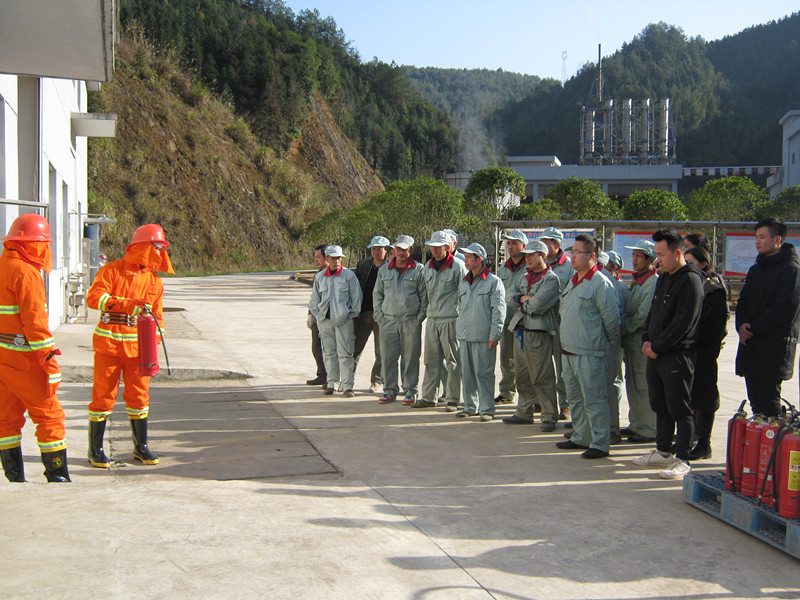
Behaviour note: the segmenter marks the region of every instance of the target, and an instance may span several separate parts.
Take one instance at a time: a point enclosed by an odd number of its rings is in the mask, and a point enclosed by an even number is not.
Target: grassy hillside
[[[308,264],[308,253],[301,241],[305,226],[333,208],[352,205],[361,195],[384,189],[373,172],[333,123],[328,123],[329,116],[321,98],[314,98],[312,116],[301,131],[297,145],[287,158],[278,157],[271,149],[259,143],[247,122],[235,115],[230,105],[219,100],[197,78],[183,71],[173,53],[155,51],[140,32],[126,35],[118,44],[115,79],[90,97],[90,110],[118,114],[117,137],[91,140],[89,163],[90,212],[100,212],[117,219],[116,224],[103,226],[101,244],[110,259],[120,258],[134,228],[146,222],[160,222],[166,230],[175,267],[180,273],[274,269]],[[314,155],[336,154],[340,163],[315,168]],[[352,177],[352,168],[358,171],[359,178]]]

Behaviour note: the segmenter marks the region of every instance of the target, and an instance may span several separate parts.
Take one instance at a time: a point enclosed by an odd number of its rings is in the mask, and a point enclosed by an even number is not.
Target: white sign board
[[[728,276],[746,276],[749,270],[755,263],[757,255],[757,251],[755,245],[755,233],[726,233],[726,240],[725,269],[724,275]],[[788,235],[786,241],[792,244],[800,250],[800,235]]]

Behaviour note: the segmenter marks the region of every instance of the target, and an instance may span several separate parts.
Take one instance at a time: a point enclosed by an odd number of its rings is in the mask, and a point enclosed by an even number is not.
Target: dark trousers
[[[357,365],[371,333],[373,336],[375,358],[370,377],[371,384],[381,384],[381,364],[380,341],[379,325],[374,320],[374,315],[373,311],[362,311],[355,323],[355,345],[354,356],[355,364],[354,371]]]
[[[315,320],[311,327],[312,339],[312,351],[317,367],[316,376],[325,380],[328,377],[324,363],[321,339],[316,321]]]
[[[646,373],[650,405],[656,416],[656,439],[657,448],[660,452],[667,453],[671,451],[673,437],[677,427],[677,439],[674,452],[677,458],[687,461],[694,433],[693,411],[691,407],[691,391],[694,375],[694,353],[669,353],[660,355],[657,359],[648,359]]]
[[[748,397],[753,413],[768,416],[777,416],[780,409],[781,388],[782,380],[778,379],[767,379],[745,376],[745,380]]]

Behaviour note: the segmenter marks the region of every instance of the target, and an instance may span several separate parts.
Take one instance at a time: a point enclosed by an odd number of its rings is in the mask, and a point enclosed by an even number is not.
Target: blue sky
[[[641,32],[647,24],[662,21],[680,27],[688,37],[700,36],[708,41],[734,34],[750,26],[782,18],[800,9],[797,1],[763,0],[759,2],[739,0],[671,0],[659,2],[644,0],[528,0],[462,1],[412,0],[391,3],[384,0],[283,0],[296,14],[304,9],[318,9],[322,17],[332,16],[365,62],[375,57],[387,63],[394,61],[399,65],[497,69],[562,79],[562,52],[566,51],[566,78],[572,77],[585,63],[597,61],[598,44],[602,43],[604,56],[610,55]]]

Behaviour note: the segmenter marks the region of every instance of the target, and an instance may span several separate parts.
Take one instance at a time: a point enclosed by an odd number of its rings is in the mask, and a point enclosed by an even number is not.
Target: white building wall
[[[782,126],[782,165],[779,173],[771,176],[767,179],[767,187],[769,191],[770,197],[774,197],[784,189],[795,186],[800,184],[800,110],[793,110],[786,113],[779,122]]]

